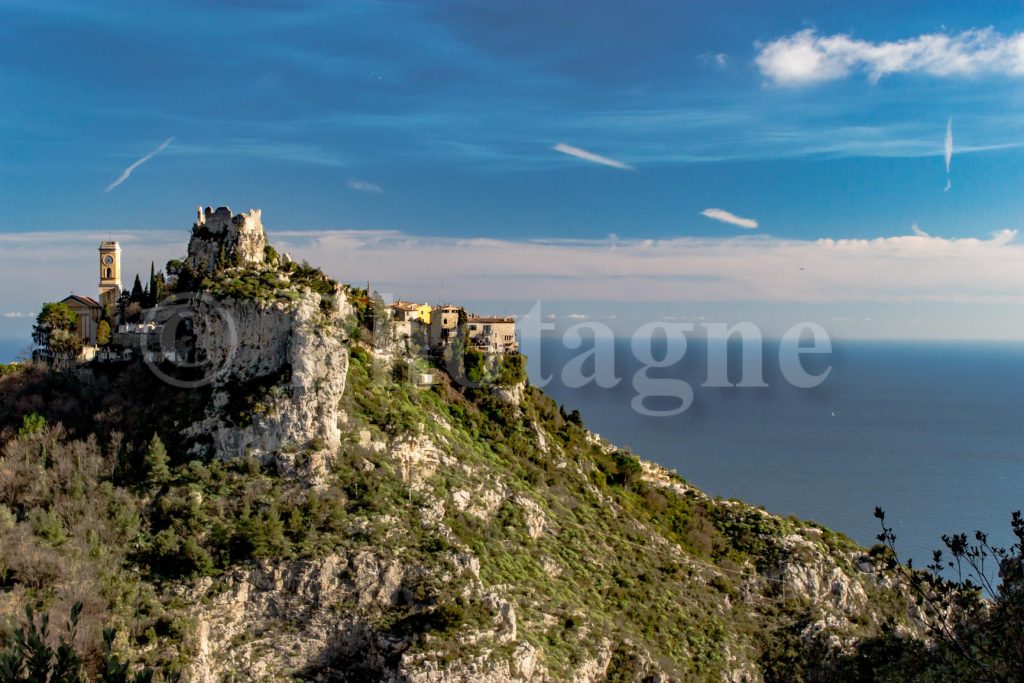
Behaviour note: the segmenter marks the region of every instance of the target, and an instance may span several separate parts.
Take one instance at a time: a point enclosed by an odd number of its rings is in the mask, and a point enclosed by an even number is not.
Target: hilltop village
[[[388,304],[375,292],[339,285],[308,265],[295,263],[288,254],[278,254],[266,239],[259,209],[234,215],[228,207],[198,207],[186,259],[169,261],[164,271],[157,271],[152,265],[148,283],[144,284],[137,274],[130,290],[122,286],[122,249],[117,241],[102,241],[99,246],[99,282],[97,298],[74,292],[56,304],[66,319],[66,330],[52,329],[54,322],[43,322],[48,309],[53,312],[55,304],[47,304],[36,328],[34,358],[53,362],[59,355],[83,363],[106,363],[136,360],[183,361],[181,344],[167,344],[163,337],[168,321],[178,323],[180,310],[189,297],[207,290],[223,296],[258,296],[266,293],[261,285],[279,290],[281,296],[294,299],[293,289],[306,285],[326,296],[345,297],[357,311],[363,310],[376,331],[372,343],[385,350],[392,348],[424,350],[437,357],[454,343],[462,330],[467,347],[489,355],[519,353],[515,318],[482,316],[450,303],[435,305],[398,300]],[[256,288],[247,288],[243,273],[262,273]],[[47,343],[62,333],[66,333],[63,345]]]

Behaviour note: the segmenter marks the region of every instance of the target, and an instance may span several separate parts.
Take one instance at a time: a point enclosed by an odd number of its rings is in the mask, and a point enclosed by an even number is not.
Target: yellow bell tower
[[[99,295],[101,304],[105,307],[109,304],[115,305],[121,294],[122,290],[120,269],[121,265],[120,259],[121,253],[119,243],[115,241],[102,241],[99,248],[100,264]]]

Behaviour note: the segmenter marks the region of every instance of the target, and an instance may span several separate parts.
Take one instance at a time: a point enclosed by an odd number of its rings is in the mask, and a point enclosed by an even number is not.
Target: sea
[[[578,387],[562,371],[591,345],[569,350],[558,336],[544,339],[528,364],[530,378],[568,410],[579,409],[586,426],[610,441],[669,468],[713,496],[740,499],[785,516],[792,515],[826,525],[870,547],[880,529],[872,511],[881,506],[896,534],[899,553],[919,566],[928,563],[943,534],[984,530],[997,543],[1010,544],[1010,513],[1024,507],[1024,343],[890,342],[833,340],[831,353],[803,357],[809,374],[829,373],[816,388],[793,387],[780,372],[778,344],[766,341],[760,351],[765,387],[704,387],[709,366],[706,341],[690,339],[679,363],[645,371],[627,338],[613,340],[612,370],[619,383],[607,389],[592,382]],[[632,404],[644,386],[634,381],[639,371],[646,377],[683,380],[694,390],[692,403],[683,413],[658,417],[639,413]],[[28,346],[28,338],[0,339],[0,362],[12,361]],[[652,399],[643,402],[644,409],[670,411],[681,403],[673,398]],[[740,380],[739,348],[730,346],[730,380]],[[661,359],[671,350],[663,340],[652,358]],[[582,364],[582,375],[593,374],[593,358]]]
[[[9,363],[29,356],[32,342],[29,336],[23,337],[0,337],[0,363]]]

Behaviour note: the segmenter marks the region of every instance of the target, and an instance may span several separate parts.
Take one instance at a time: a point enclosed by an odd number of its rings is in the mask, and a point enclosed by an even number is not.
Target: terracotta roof
[[[92,308],[102,308],[102,306],[95,300],[90,297],[82,295],[71,294],[60,302],[63,303],[72,300]]]

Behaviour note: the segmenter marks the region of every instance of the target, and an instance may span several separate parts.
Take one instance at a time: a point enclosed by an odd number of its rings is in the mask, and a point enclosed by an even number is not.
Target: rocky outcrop
[[[524,381],[510,386],[496,386],[492,388],[492,393],[501,400],[516,406],[520,406],[523,400],[526,384]]]
[[[443,647],[421,649],[409,648],[415,636],[392,627],[395,611],[409,604],[412,583],[425,569],[376,552],[361,551],[346,555],[332,555],[318,560],[260,563],[245,569],[237,569],[219,580],[205,579],[193,588],[183,591],[180,597],[193,604],[194,634],[190,649],[195,653],[184,674],[189,683],[211,683],[227,680],[379,681],[385,683],[540,683],[553,680],[544,665],[544,653],[518,634],[516,606],[496,593],[486,591],[475,572],[475,564],[454,558],[450,566],[471,584],[465,591],[493,615],[490,621],[458,636],[463,645],[476,645],[473,656],[452,659]],[[570,680],[589,683],[605,680],[613,653],[611,640],[602,638],[591,655],[578,663]]]
[[[208,578],[182,596],[198,606],[192,612],[196,624],[193,647],[196,654],[186,672],[186,680],[196,683],[212,683],[240,675],[243,680],[299,678],[306,680],[336,680],[397,682],[467,681],[530,681],[540,670],[535,647],[522,642],[510,660],[485,648],[473,659],[453,661],[434,651],[408,652],[414,634],[388,626],[396,620],[388,615],[410,603],[411,583],[425,569],[367,550],[346,555],[332,555],[319,560],[278,563],[265,562],[244,570],[239,568],[217,584]],[[475,583],[470,589],[493,613],[493,622],[468,637],[482,643],[516,643],[516,618],[514,605],[484,591],[467,564],[460,570]]]
[[[220,267],[237,266],[249,267],[264,264],[266,239],[261,221],[261,210],[252,208],[248,213],[233,215],[229,207],[220,207],[216,209],[199,207],[188,248],[187,262],[197,273],[213,273]]]
[[[405,569],[401,563],[366,551],[348,556],[331,555],[318,560],[277,563],[264,562],[246,569],[236,569],[218,585],[208,578],[183,596],[200,606],[193,611],[196,623],[194,649],[197,654],[186,672],[186,679],[197,683],[214,683],[241,674],[241,680],[278,679],[297,672],[326,669],[340,657],[359,657],[364,669],[384,668],[383,655],[395,646],[373,630],[371,622],[399,599]]]
[[[348,369],[348,351],[343,328],[352,309],[337,284],[333,295],[322,295],[305,286],[294,286],[276,263],[264,263],[267,244],[259,209],[235,215],[226,206],[216,210],[200,208],[188,248],[188,263],[195,272],[231,278],[247,277],[255,272],[270,273],[271,279],[262,281],[269,290],[243,297],[230,288],[188,296],[196,367],[202,370],[196,384],[209,384],[213,388],[212,405],[207,417],[186,431],[195,441],[195,450],[207,449],[223,459],[252,455],[263,459],[274,458],[285,472],[298,466],[298,459],[314,480],[323,473],[326,461],[340,446],[341,401]],[[276,296],[282,287],[291,287],[286,296]]]

